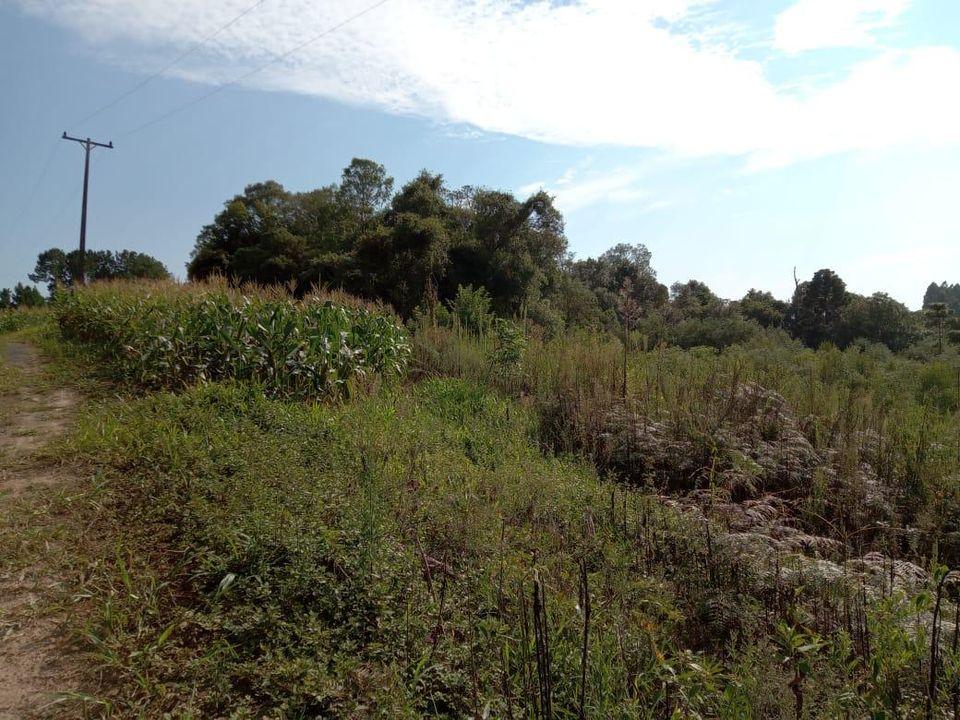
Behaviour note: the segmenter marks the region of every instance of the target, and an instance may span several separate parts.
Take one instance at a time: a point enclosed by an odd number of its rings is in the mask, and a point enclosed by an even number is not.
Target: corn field
[[[62,293],[54,300],[55,313],[64,337],[92,345],[118,376],[148,388],[178,388],[201,382],[230,380],[245,381],[261,387],[269,396],[289,398],[343,398],[349,396],[358,383],[403,375],[410,351],[406,333],[388,313],[363,306],[348,307],[324,296],[295,301],[273,292],[232,291],[215,285],[184,288],[169,284],[152,285],[115,283]]]

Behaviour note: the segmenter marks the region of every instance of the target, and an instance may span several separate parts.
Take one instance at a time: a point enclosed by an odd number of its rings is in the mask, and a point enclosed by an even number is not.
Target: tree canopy
[[[21,307],[35,307],[45,304],[45,299],[36,287],[22,283],[18,283],[13,289],[7,288],[0,289],[0,309],[9,309]]]
[[[168,271],[160,261],[149,255],[129,250],[115,252],[107,250],[96,251],[88,250],[86,254],[85,270],[88,280],[129,279],[162,279],[170,277]],[[57,285],[71,285],[80,274],[80,250],[66,252],[59,248],[51,248],[39,254],[34,271],[28,276],[33,282],[46,283],[49,291],[53,292]]]
[[[303,192],[291,192],[275,181],[256,182],[225,202],[222,210],[199,232],[188,268],[190,279],[200,279],[220,274],[233,281],[288,285],[301,294],[316,284],[391,304],[405,319],[424,311],[435,317],[432,307],[453,308],[447,316],[459,318],[467,298],[480,298],[494,315],[525,317],[552,333],[574,326],[599,326],[640,332],[648,342],[725,347],[763,331],[784,332],[813,348],[827,341],[844,348],[857,341],[881,342],[898,351],[916,343],[924,331],[920,316],[883,293],[863,297],[852,292],[834,271],[825,268],[798,285],[790,303],[755,288],[736,301],[720,299],[703,281],[691,280],[668,287],[658,280],[649,250],[642,244],[619,243],[595,258],[576,259],[568,255],[564,220],[550,196],[542,191],[524,199],[499,190],[469,186],[449,188],[442,176],[425,170],[398,189],[384,167],[371,160],[354,158],[335,184]],[[960,287],[944,284],[928,288],[928,296],[956,292],[960,302]]]
[[[224,208],[200,233],[188,268],[190,278],[203,278],[219,273],[235,280],[265,283],[293,283],[301,293],[316,283],[391,303],[401,315],[408,316],[434,293],[441,302],[453,299],[459,286],[484,286],[497,313],[517,313],[526,302],[534,301],[559,270],[567,244],[561,215],[544,192],[521,200],[508,193],[470,187],[449,190],[442,176],[424,171],[393,194],[393,181],[381,165],[357,158],[343,171],[340,184],[302,193],[290,192],[274,181],[255,184],[225,203]]]

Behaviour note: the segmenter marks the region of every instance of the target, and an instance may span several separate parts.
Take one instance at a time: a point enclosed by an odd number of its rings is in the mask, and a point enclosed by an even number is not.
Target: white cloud
[[[799,0],[776,17],[775,27],[775,47],[789,53],[794,53],[821,48],[870,46],[874,44],[873,31],[891,26],[908,8],[912,0]]]
[[[569,168],[558,178],[552,181],[539,181],[526,184],[516,190],[517,196],[524,197],[543,189],[554,197],[556,206],[566,214],[598,203],[637,204],[643,201],[648,201],[642,206],[647,210],[660,209],[668,204],[664,201],[650,201],[650,192],[642,185],[643,177],[639,170],[628,168],[620,168],[607,172],[592,171],[584,172],[585,168],[589,167],[589,162]]]
[[[770,83],[760,62],[743,58],[727,48],[684,33],[682,20],[711,0],[578,0],[562,4],[543,0],[393,0],[335,33],[305,47],[250,78],[247,83],[266,89],[293,91],[546,142],[582,146],[606,145],[657,148],[682,156],[747,155],[754,169],[837,153],[918,144],[941,146],[960,144],[960,99],[949,92],[960,76],[960,51],[953,48],[924,48],[882,55],[852,67],[841,81],[802,94]],[[250,5],[248,0],[13,0],[29,11],[69,27],[110,60],[144,71],[183,50]],[[366,6],[357,0],[269,0],[175,70],[180,76],[211,83],[238,76],[314,36]],[[895,0],[860,0],[858,7],[878,7],[879,16],[855,14],[873,24],[895,17]],[[830,7],[844,6],[842,0],[831,0]]]

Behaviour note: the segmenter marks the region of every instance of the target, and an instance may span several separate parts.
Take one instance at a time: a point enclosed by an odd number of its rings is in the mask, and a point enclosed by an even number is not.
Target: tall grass
[[[415,333],[413,366],[419,375],[443,375],[490,383],[536,410],[539,440],[551,452],[584,454],[621,480],[660,492],[690,492],[707,489],[722,499],[744,500],[772,493],[791,501],[796,518],[808,529],[855,543],[854,551],[866,551],[881,535],[866,528],[878,524],[914,530],[907,553],[926,562],[933,555],[960,564],[960,432],[957,369],[940,364],[927,364],[894,356],[883,347],[807,350],[775,334],[723,351],[660,347],[643,352],[639,337],[625,356],[622,341],[609,335],[573,334],[545,341],[532,338],[517,373],[489,374],[494,338],[429,325]]]
[[[232,291],[219,285],[185,287],[169,283],[109,283],[58,294],[54,306],[64,337],[91,345],[121,377],[150,388],[177,388],[203,381],[238,380],[261,386],[270,396],[300,398],[347,397],[358,383],[399,376],[405,371],[410,347],[402,327],[386,312],[356,304],[351,307],[317,295],[298,302],[275,292]]]
[[[41,324],[50,318],[50,312],[48,308],[44,307],[32,308],[23,307],[14,309],[0,309],[0,335],[15,332],[29,327],[33,327]]]
[[[57,310],[65,334],[99,350],[120,375],[149,386],[176,389],[94,407],[63,452],[103,470],[97,509],[117,561],[96,565],[84,589],[99,600],[85,633],[87,645],[118,684],[105,686],[118,716],[220,717],[687,718],[846,718],[947,717],[960,692],[956,593],[942,563],[956,564],[960,493],[955,392],[948,368],[915,363],[875,348],[807,351],[773,334],[725,351],[627,348],[613,336],[586,334],[524,341],[509,324],[479,335],[426,324],[409,341],[387,313],[323,297],[296,304],[277,294],[209,287],[105,285],[62,298]],[[399,374],[410,355],[415,381],[357,395],[350,402],[305,404],[282,399],[350,394],[347,390],[302,381],[297,353],[334,365],[338,360],[302,341],[306,334],[328,339],[331,326],[361,352],[365,374]],[[375,320],[391,326],[377,334],[353,328]]]

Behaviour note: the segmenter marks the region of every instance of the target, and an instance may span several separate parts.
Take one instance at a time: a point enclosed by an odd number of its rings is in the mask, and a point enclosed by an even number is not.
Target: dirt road
[[[56,559],[59,550],[55,543],[42,541],[38,552],[22,553],[15,548],[22,537],[23,517],[35,518],[38,526],[50,520],[44,517],[44,506],[49,497],[76,479],[68,468],[39,459],[37,452],[68,430],[78,398],[71,390],[50,387],[45,379],[40,355],[28,344],[0,341],[0,356],[8,366],[15,367],[13,381],[0,396],[0,532],[6,548],[0,550],[0,720],[11,720],[56,715],[62,693],[76,689],[79,675],[70,652],[65,624],[68,615],[55,600],[63,594],[63,578],[58,575]]]

